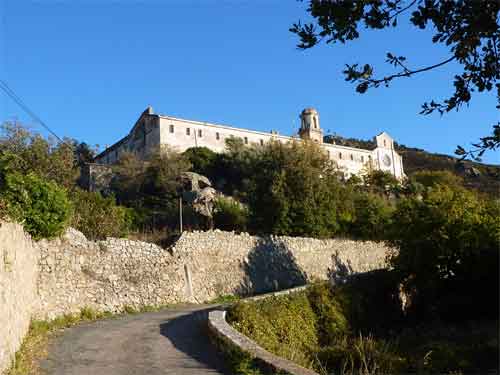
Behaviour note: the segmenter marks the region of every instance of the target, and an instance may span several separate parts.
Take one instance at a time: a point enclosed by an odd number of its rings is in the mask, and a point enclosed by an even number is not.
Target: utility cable
[[[58,136],[55,132],[51,130],[49,126],[36,115],[24,102],[7,84],[4,80],[0,80],[0,88],[17,104],[35,121],[37,122],[51,134],[61,142],[67,144],[63,139]]]

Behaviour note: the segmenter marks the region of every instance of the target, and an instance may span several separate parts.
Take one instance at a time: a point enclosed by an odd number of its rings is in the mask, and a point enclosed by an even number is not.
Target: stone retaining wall
[[[280,236],[259,237],[215,230],[216,231],[184,233],[173,249],[173,254],[179,256],[188,267],[191,276],[193,296],[200,302],[220,295],[237,293],[244,295],[286,289],[312,281],[341,277],[386,267],[386,253],[390,249],[383,244],[367,241],[356,241],[344,239],[331,239],[325,240]]]
[[[182,261],[171,255],[169,251],[153,244],[123,239],[109,238],[104,241],[88,241],[83,234],[70,228],[62,238],[51,241],[43,240],[38,243],[40,250],[40,276],[38,280],[38,288],[40,304],[35,314],[37,318],[48,319],[67,313],[77,313],[84,307],[89,307],[99,311],[119,312],[126,306],[137,308],[145,306],[156,306],[187,301]]]
[[[385,256],[388,248],[378,243],[337,239],[323,240],[274,236],[262,237],[218,231],[198,232],[185,232],[171,249],[166,249],[144,242],[110,238],[104,241],[89,241],[78,231],[70,228],[61,238],[49,241],[32,242],[19,225],[2,223],[0,229],[0,257],[0,329],[0,346],[0,368],[5,367],[26,332],[30,318],[49,319],[67,313],[76,313],[86,306],[99,311],[121,311],[127,306],[138,308],[149,305],[161,305],[182,302],[204,302],[226,294],[247,295],[285,289],[319,279],[335,278],[386,267]]]
[[[30,236],[25,233],[20,225],[6,222],[0,222],[0,373],[11,365],[15,353],[19,348],[25,335],[28,330],[32,314],[38,302],[36,286],[38,274],[37,262],[39,257],[39,250],[32,242]]]

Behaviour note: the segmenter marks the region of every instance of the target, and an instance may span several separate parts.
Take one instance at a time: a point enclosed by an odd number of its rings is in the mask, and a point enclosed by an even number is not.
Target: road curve
[[[230,374],[224,368],[224,361],[210,343],[206,333],[206,321],[208,307],[177,307],[159,312],[139,314],[81,324],[66,330],[51,341],[48,357],[41,364],[42,371],[50,375],[125,375],[146,374],[150,375],[169,374],[181,375]]]

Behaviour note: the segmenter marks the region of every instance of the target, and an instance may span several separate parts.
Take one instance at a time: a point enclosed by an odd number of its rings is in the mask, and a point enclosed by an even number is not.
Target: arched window
[[[314,127],[316,130],[317,126],[317,118],[315,117],[313,119],[314,123]]]
[[[339,159],[342,159],[342,154],[343,153],[339,152]]]

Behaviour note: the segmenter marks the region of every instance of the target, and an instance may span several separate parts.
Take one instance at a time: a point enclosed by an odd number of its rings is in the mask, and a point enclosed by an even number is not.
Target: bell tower
[[[320,126],[319,119],[319,115],[317,111],[313,108],[305,108],[301,113],[300,117],[301,121],[301,125],[299,131],[299,135],[301,139],[307,140],[311,140],[319,143],[323,143],[323,132]]]

